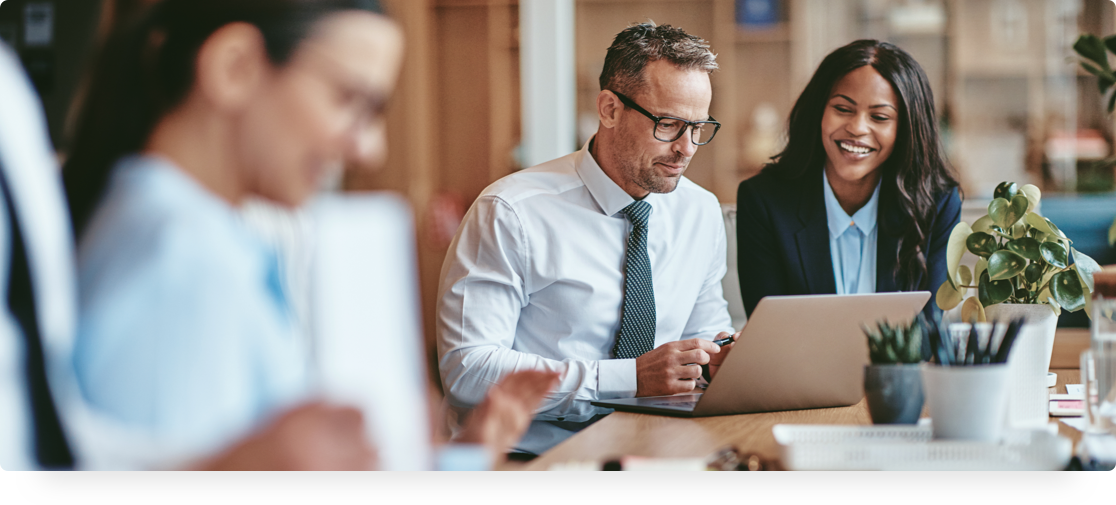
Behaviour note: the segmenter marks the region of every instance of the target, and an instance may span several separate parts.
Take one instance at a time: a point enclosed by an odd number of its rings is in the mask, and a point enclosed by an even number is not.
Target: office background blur
[[[615,33],[632,23],[647,21],[678,26],[711,42],[721,68],[712,77],[714,93],[711,114],[724,125],[714,142],[698,151],[685,175],[729,204],[734,203],[738,182],[757,173],[767,159],[780,150],[789,109],[822,58],[832,50],[860,37],[887,40],[910,52],[930,76],[948,155],[959,174],[966,200],[963,221],[981,216],[996,184],[1004,180],[1036,184],[1044,191],[1043,211],[1075,241],[1075,246],[1104,264],[1116,263],[1105,237],[1116,211],[1112,149],[1114,122],[1105,110],[1095,77],[1080,69],[1071,46],[1080,33],[1106,36],[1116,32],[1116,10],[1109,0],[380,0],[406,30],[407,56],[400,84],[388,113],[390,152],[387,167],[377,173],[351,166],[343,185],[348,190],[395,190],[409,199],[416,216],[421,290],[428,352],[433,356],[433,318],[440,265],[462,215],[481,190],[493,181],[535,162],[541,150],[528,141],[529,124],[550,124],[551,152],[575,151],[596,130],[595,99],[605,51]],[[65,157],[74,101],[80,100],[83,74],[100,39],[115,23],[155,0],[8,0],[0,4],[0,38],[17,50],[43,100],[58,157]],[[1083,313],[1064,318],[1062,325],[1085,325]]]

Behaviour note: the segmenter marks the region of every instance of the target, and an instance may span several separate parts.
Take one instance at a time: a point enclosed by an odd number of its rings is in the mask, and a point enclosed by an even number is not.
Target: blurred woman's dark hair
[[[349,10],[361,10],[384,14],[377,0],[161,0],[131,19],[121,21],[109,35],[96,58],[78,114],[74,136],[63,170],[63,179],[75,236],[80,236],[102,197],[114,163],[121,157],[142,149],[160,118],[182,103],[194,83],[195,60],[201,46],[218,28],[234,22],[246,22],[258,28],[264,40],[268,57],[275,66],[287,63],[301,42],[310,36],[316,23],[331,14]]]
[[[895,45],[874,40],[857,40],[830,53],[821,63],[795,104],[789,117],[787,146],[764,169],[787,179],[798,179],[809,175],[811,183],[826,163],[826,154],[822,139],[821,121],[833,87],[844,75],[869,64],[890,84],[899,102],[898,132],[892,153],[882,166],[880,202],[897,202],[903,213],[897,260],[894,274],[900,287],[910,290],[926,289],[929,282],[925,255],[927,236],[935,217],[937,198],[958,185],[941,144],[932,91],[923,69],[910,55]]]

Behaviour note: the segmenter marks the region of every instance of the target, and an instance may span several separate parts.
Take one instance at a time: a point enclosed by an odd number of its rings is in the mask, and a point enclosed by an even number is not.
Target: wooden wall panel
[[[518,12],[515,0],[385,0],[388,11],[404,27],[407,53],[399,85],[387,112],[389,154],[385,168],[375,172],[352,166],[346,175],[346,188],[354,190],[390,190],[400,192],[411,201],[416,219],[420,283],[424,329],[432,383],[438,385],[435,336],[435,314],[440,273],[455,220],[488,184],[518,168],[512,154],[519,141]]]

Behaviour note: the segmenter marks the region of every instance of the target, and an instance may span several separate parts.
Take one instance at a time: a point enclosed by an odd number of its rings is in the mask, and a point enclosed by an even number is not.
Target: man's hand
[[[363,417],[359,410],[350,407],[332,406],[317,401],[291,409],[257,432],[211,459],[200,464],[195,468],[202,470],[375,470],[377,461],[375,452],[365,436]]]
[[[512,373],[504,377],[500,383],[490,388],[483,402],[472,412],[458,441],[465,443],[484,444],[497,458],[510,451],[522,437],[534,416],[534,409],[539,405],[546,394],[553,389],[559,378],[559,373],[531,370]]]
[[[720,352],[712,356],[709,363],[709,372],[710,378],[715,377],[718,370],[735,344],[735,343],[740,337],[742,330],[732,335],[731,336],[734,341],[720,347]],[[730,336],[727,332],[720,332],[713,340],[720,340]]]
[[[694,389],[696,381],[701,375],[701,366],[711,362],[711,355],[715,355],[721,351],[720,347],[707,340],[695,338],[667,343],[644,354],[636,359],[637,377],[637,389],[636,396],[658,396],[689,392]]]

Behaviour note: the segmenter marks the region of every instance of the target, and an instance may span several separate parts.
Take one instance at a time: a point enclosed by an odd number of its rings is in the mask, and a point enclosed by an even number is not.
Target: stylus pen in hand
[[[725,338],[713,341],[714,344],[718,345],[718,347],[722,347],[733,342],[733,338],[734,337],[730,336]],[[707,363],[703,365],[701,365],[702,371],[702,376],[707,382],[711,381],[710,371]],[[696,365],[694,363],[683,365],[685,366]],[[692,380],[691,378],[686,380]]]
[[[716,340],[712,342],[720,347],[722,347],[733,342],[733,338],[734,337],[730,336],[722,339]]]

